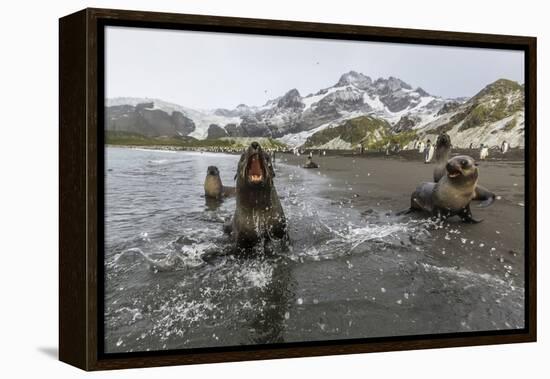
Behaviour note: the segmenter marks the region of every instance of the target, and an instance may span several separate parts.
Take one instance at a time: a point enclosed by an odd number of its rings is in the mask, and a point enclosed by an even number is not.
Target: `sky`
[[[260,106],[294,88],[303,96],[334,85],[343,73],[353,70],[369,76],[374,80],[380,77],[398,77],[414,87],[420,86],[430,94],[449,98],[473,96],[486,85],[502,77],[523,83],[524,73],[523,51],[430,46],[406,44],[285,37],[262,36],[122,27],[106,27],[105,82],[106,97],[141,97],[156,98],[197,109],[232,108],[241,103]]]

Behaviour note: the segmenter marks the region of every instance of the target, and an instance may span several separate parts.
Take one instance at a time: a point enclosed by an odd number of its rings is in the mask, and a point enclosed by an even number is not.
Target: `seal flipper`
[[[233,221],[231,217],[224,222],[223,229],[223,231],[224,233],[229,235],[232,233],[233,229],[233,225],[232,221]]]
[[[411,213],[415,212],[416,209],[413,209],[411,206],[410,208],[404,209],[395,213],[397,215],[395,216],[407,215]]]
[[[396,213],[397,216],[409,214],[416,211],[424,211],[430,213],[433,211],[433,202],[431,201],[431,197],[436,183],[421,183],[411,195],[411,204],[409,208]]]
[[[288,231],[285,230],[285,233],[281,239],[280,238],[280,243],[282,251],[285,252],[291,251],[290,237],[289,236]]]
[[[422,205],[419,201],[415,196],[415,192],[411,197],[411,205],[409,208],[396,212],[396,216],[407,215],[413,213],[417,211],[427,211],[428,209]]]
[[[474,192],[474,196],[472,200],[478,201],[482,202],[477,206],[483,208],[490,206],[495,200],[496,198],[496,195],[482,186],[478,185],[476,185]]]
[[[436,186],[436,183],[431,182],[427,182],[419,185],[415,191],[411,196],[411,210],[419,210],[431,213],[434,211],[434,206],[432,196]]]
[[[471,212],[470,207],[469,205],[460,211],[459,216],[462,220],[463,222],[468,223],[476,224],[482,222],[483,220],[484,219],[478,220],[474,219]]]

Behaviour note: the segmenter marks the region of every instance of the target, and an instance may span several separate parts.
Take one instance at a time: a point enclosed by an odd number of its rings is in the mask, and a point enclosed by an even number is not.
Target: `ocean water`
[[[249,257],[231,255],[231,241],[223,234],[222,225],[235,209],[235,198],[213,203],[203,197],[203,184],[207,166],[218,166],[224,185],[232,185],[239,156],[235,155],[131,149],[110,147],[106,150],[105,195],[105,297],[104,302],[105,352],[122,352],[263,344],[522,328],[523,324],[524,291],[512,278],[450,266],[432,254],[438,247],[433,235],[447,235],[455,232],[451,226],[432,220],[394,217],[381,209],[369,209],[368,217],[348,199],[331,195],[327,189],[338,185],[322,175],[277,161],[275,183],[288,221],[291,244],[289,251],[274,247],[273,255],[257,251]]]

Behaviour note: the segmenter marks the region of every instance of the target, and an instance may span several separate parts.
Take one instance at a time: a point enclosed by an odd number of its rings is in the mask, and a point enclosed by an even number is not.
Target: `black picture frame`
[[[97,370],[311,356],[527,342],[536,342],[536,85],[536,38],[532,37],[482,34],[282,21],[104,9],[86,9],[59,19],[59,131],[59,189],[59,360],[86,370]],[[104,26],[122,26],[314,38],[407,43],[430,45],[508,49],[525,51],[525,156],[526,184],[525,229],[526,243],[525,250],[525,328],[516,330],[461,333],[281,344],[132,353],[104,354],[103,349],[103,254],[104,138],[103,133],[104,111]]]

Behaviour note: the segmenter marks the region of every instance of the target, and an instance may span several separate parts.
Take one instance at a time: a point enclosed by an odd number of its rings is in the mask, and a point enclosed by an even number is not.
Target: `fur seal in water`
[[[436,143],[435,158],[436,167],[435,167],[433,172],[434,182],[438,182],[440,178],[446,175],[446,166],[451,150],[451,139],[449,135],[444,132],[438,136]]]
[[[438,182],[423,183],[416,188],[411,197],[411,205],[409,209],[398,213],[401,214],[407,214],[416,211],[430,212],[433,216],[446,218],[458,215],[464,222],[473,223],[477,223],[482,221],[473,218],[470,208],[470,201],[481,201],[480,207],[486,207],[492,204],[496,198],[495,194],[482,187],[477,184],[479,173],[476,162],[470,156],[456,156],[447,161],[446,168],[446,175],[440,178]]]
[[[238,248],[250,248],[262,241],[267,242],[274,239],[279,239],[285,244],[288,240],[287,227],[285,215],[275,188],[273,179],[275,174],[269,155],[265,153],[257,142],[252,142],[239,161],[236,176],[236,209],[231,221],[225,224],[224,231],[232,236]]]
[[[315,168],[319,168],[318,164],[314,162],[313,161],[311,156],[310,155],[307,159],[306,163],[302,166],[303,168],[310,169]]]
[[[218,168],[215,166],[209,166],[207,169],[207,173],[204,184],[205,198],[218,199],[235,195],[235,187],[231,187],[223,186],[222,182],[220,177]]]

